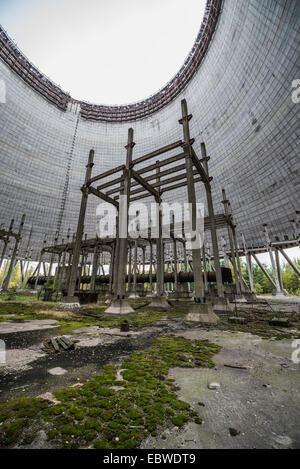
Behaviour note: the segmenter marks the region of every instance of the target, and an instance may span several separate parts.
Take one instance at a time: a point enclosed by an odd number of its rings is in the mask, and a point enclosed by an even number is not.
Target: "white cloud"
[[[137,101],[150,95],[166,84],[179,69],[192,46],[200,27],[206,2],[205,0],[136,0],[64,0],[5,0],[0,3],[0,10],[3,26],[25,54],[40,70],[52,79],[75,98],[106,104],[120,104]]]

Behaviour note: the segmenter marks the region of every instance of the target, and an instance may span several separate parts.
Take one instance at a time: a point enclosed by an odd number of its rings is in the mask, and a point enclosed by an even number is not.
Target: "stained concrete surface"
[[[35,319],[33,320],[20,320],[20,322],[1,322],[0,327],[0,331],[1,335],[4,334],[9,334],[21,332],[50,329],[58,326],[56,320],[39,320]]]
[[[181,429],[175,428],[162,432],[166,439],[150,437],[143,443],[142,448],[173,449],[256,448],[300,448],[300,366],[291,361],[292,346],[289,340],[276,341],[265,340],[251,334],[226,332],[214,330],[206,331],[195,329],[178,334],[189,339],[207,339],[222,346],[221,352],[214,357],[215,369],[187,369],[177,368],[170,370],[169,378],[174,378],[180,388],[179,397],[190,404],[199,413],[203,420],[203,424],[188,423]],[[212,382],[220,382],[220,390],[208,390],[208,384]],[[233,428],[242,433],[235,437],[230,435],[229,428]],[[247,369],[231,368],[227,365],[243,367]],[[199,406],[199,402],[205,403],[205,407]]]
[[[39,320],[39,325],[33,330],[14,332],[2,334],[2,323],[0,323],[0,339],[7,340],[6,363],[0,365],[0,402],[20,396],[35,396],[73,385],[81,379],[89,379],[96,375],[101,374],[103,365],[109,361],[115,361],[137,349],[142,349],[150,345],[152,338],[166,331],[175,331],[181,328],[176,321],[157,327],[151,327],[125,333],[121,333],[119,329],[114,328],[100,328],[96,326],[85,327],[75,330],[72,335],[65,335],[76,340],[76,349],[65,352],[47,354],[43,350],[43,342],[47,337],[47,331],[42,330],[44,326]],[[61,368],[67,371],[62,375],[54,375],[49,373],[50,369]]]

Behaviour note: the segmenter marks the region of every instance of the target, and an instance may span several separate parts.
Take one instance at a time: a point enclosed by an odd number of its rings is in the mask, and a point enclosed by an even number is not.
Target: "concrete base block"
[[[283,292],[277,292],[273,294],[274,297],[279,298],[286,298],[288,296],[288,292],[285,290],[281,291]]]
[[[161,296],[163,297],[156,296],[154,297],[153,297],[151,302],[149,305],[150,308],[154,309],[158,309],[162,311],[165,311],[171,308],[171,307],[166,298],[167,297]]]
[[[147,291],[146,298],[152,298],[156,295],[154,293],[149,291],[148,293]]]
[[[78,297],[74,296],[75,297],[71,297],[65,296],[66,297],[62,297],[59,304],[58,309],[63,310],[75,310],[81,307]]]
[[[218,316],[214,313],[213,309],[212,304],[208,303],[202,303],[200,304],[194,303],[190,305],[190,312],[187,314],[186,319],[187,321],[192,322],[202,323],[209,324],[218,324],[220,320]]]
[[[256,301],[257,299],[256,294],[254,293],[248,292],[244,292],[243,295],[246,300],[251,302],[252,301]]]
[[[228,299],[226,298],[215,298],[213,299],[212,300],[213,306],[213,310],[217,312],[230,312],[234,311],[234,305],[231,305]]]
[[[132,293],[129,294],[128,298],[131,299],[139,299],[141,298],[139,294],[137,293],[132,292]]]
[[[127,314],[134,313],[135,311],[131,306],[128,300],[126,299],[114,299],[110,305],[105,311],[105,313],[110,314],[124,315]]]

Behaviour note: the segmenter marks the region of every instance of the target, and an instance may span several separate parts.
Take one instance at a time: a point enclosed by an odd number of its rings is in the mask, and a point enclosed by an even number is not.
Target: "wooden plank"
[[[66,350],[68,350],[69,347],[67,346],[63,340],[59,337],[56,339],[59,344]]]
[[[51,338],[51,343],[53,347],[56,352],[59,352],[59,347],[55,339],[53,338]]]
[[[68,348],[69,349],[74,348],[74,344],[75,346],[74,342],[67,338],[63,336],[62,335],[61,339],[66,345]]]

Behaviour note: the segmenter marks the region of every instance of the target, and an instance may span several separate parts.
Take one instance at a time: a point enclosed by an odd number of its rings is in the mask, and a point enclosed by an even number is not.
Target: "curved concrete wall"
[[[202,64],[193,78],[179,96],[164,108],[148,117],[131,123],[112,123],[86,121],[81,118],[75,105],[70,104],[66,112],[60,111],[28,86],[1,61],[0,78],[6,80],[7,102],[0,105],[0,147],[1,222],[7,226],[13,216],[17,223],[26,212],[25,236],[33,224],[35,246],[40,248],[43,235],[47,233],[52,242],[57,227],[61,224],[60,236],[65,236],[68,228],[75,232],[86,163],[90,148],[95,148],[95,163],[93,174],[107,170],[124,162],[128,126],[134,127],[135,157],[182,138],[182,129],[178,122],[180,115],[180,100],[185,97],[193,117],[191,121],[191,136],[196,138],[195,149],[200,156],[200,142],[205,141],[210,157],[210,173],[214,176],[213,191],[216,212],[222,212],[221,189],[226,188],[239,231],[245,234],[249,246],[263,244],[262,223],[269,223],[271,236],[281,238],[293,236],[290,220],[295,218],[300,192],[299,163],[299,105],[293,104],[291,83],[299,73],[299,31],[300,3],[296,0],[225,0],[216,31]],[[90,196],[85,230],[89,237],[95,235],[95,210],[98,200]],[[173,200],[186,197],[186,188],[167,194],[166,200]],[[198,182],[199,202],[203,196],[203,189]]]

